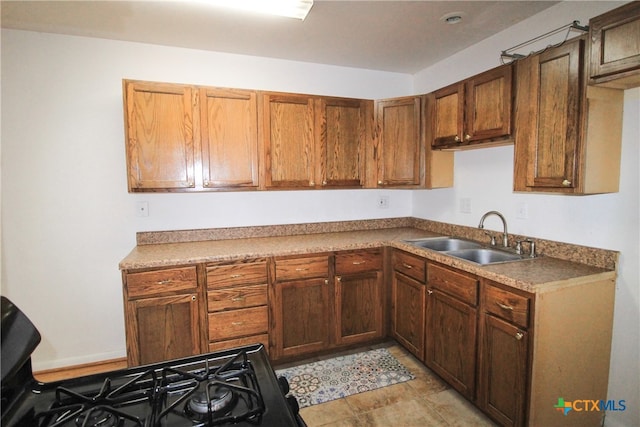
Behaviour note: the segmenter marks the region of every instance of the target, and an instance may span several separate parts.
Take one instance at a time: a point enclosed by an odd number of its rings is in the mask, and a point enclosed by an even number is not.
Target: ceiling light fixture
[[[313,5],[313,0],[202,0],[210,4],[227,8],[232,9],[266,14],[294,18],[304,20],[309,12]]]
[[[446,23],[451,25],[455,24],[460,23],[463,19],[462,13],[458,12],[455,12],[444,15],[440,19]]]

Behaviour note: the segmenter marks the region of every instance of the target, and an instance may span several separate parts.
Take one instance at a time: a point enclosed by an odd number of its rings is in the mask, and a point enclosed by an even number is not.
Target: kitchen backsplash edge
[[[443,235],[460,237],[485,243],[488,239],[483,230],[477,228],[410,217],[395,218],[296,224],[239,227],[164,231],[140,232],[136,233],[136,241],[138,246],[159,244],[266,237],[280,237],[298,235],[341,232],[408,227],[416,228]],[[584,246],[536,238],[533,236],[509,235],[509,243],[512,248],[517,240],[523,240],[529,237],[535,240],[537,254],[590,265],[615,271],[617,267],[619,252],[617,251]],[[491,232],[497,235],[500,232]]]

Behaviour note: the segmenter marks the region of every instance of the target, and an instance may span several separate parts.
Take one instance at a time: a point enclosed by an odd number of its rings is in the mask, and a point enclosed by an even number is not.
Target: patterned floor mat
[[[289,383],[291,392],[297,399],[301,408],[345,397],[354,394],[377,389],[382,387],[407,381],[416,378],[385,348],[381,348],[351,355],[342,356],[275,371],[277,375],[286,377]]]

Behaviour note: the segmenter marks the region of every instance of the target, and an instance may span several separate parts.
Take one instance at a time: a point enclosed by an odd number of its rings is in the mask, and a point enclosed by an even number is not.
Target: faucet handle
[[[516,254],[521,255],[522,253],[522,240],[516,240],[515,250]]]
[[[534,240],[529,238],[528,238],[524,240],[530,244],[530,252],[529,256],[532,258],[534,258],[537,256],[536,251],[536,245]]]
[[[485,234],[490,237],[490,242],[491,246],[495,246],[496,244],[496,240],[495,236],[491,235],[487,230],[483,230],[484,234]]]

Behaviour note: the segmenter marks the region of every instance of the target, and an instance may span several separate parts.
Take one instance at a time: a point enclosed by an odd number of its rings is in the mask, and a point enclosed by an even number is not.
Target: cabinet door
[[[463,83],[457,83],[435,91],[430,97],[430,101],[432,105],[432,115],[427,119],[431,120],[432,132],[432,141],[429,141],[433,147],[448,146],[454,145],[463,142],[464,124],[464,108],[465,86]]]
[[[304,95],[265,94],[263,104],[264,111],[263,124],[265,150],[265,184],[267,188],[307,188],[315,186],[314,175],[315,170],[313,121],[314,113],[314,98]]]
[[[362,342],[382,336],[383,331],[382,322],[382,306],[383,302],[382,293],[383,275],[381,270],[358,274],[337,276],[335,282],[336,328],[335,335],[337,345]]]
[[[321,182],[322,186],[360,187],[364,185],[366,128],[366,120],[367,112],[366,103],[371,103],[371,101],[352,99],[319,98],[317,101],[316,120],[315,128],[317,133],[318,153],[316,164],[317,171],[316,175]]]
[[[578,148],[580,132],[582,82],[583,40],[579,39],[517,62],[517,82],[518,86],[516,144],[516,152],[514,178],[515,190],[538,189],[572,189],[576,187]]]
[[[156,189],[186,189],[195,187],[194,170],[194,148],[193,121],[195,106],[192,87],[180,85],[125,81],[125,121],[127,152],[128,181],[129,191],[140,191]]]
[[[479,405],[503,426],[524,426],[524,420],[528,365],[528,335],[526,331],[487,313],[484,317],[484,322],[480,350],[481,360],[479,384]]]
[[[196,294],[181,295],[133,300],[127,303],[128,318],[127,325],[127,354],[129,367],[194,355],[201,353],[199,317],[199,301]]]
[[[499,67],[473,77],[466,81],[466,104],[464,134],[463,139],[472,143],[479,141],[490,140],[510,136],[512,119],[512,80],[513,68],[511,64]]]
[[[429,289],[427,300],[427,315],[425,364],[438,374],[463,395],[471,400],[475,398],[476,342],[476,309],[435,289]]]
[[[421,119],[421,97],[407,97],[402,98],[379,101],[377,105],[378,149],[378,186],[401,187],[406,186],[413,187],[421,185],[422,158]]]
[[[640,2],[634,1],[594,18],[589,21],[589,33],[591,42],[590,59],[590,73],[592,82],[597,83],[605,82],[612,87],[628,88],[637,87],[640,83]]]
[[[323,278],[297,280],[286,282],[274,283],[275,301],[274,307],[275,337],[275,351],[277,356],[281,357],[294,356],[318,351],[328,348],[329,344],[329,287],[327,279]]]
[[[419,360],[424,360],[424,336],[425,314],[425,285],[414,280],[398,272],[394,272],[392,287],[392,334],[401,344],[415,355]]]
[[[203,188],[254,188],[258,187],[258,136],[257,101],[255,92],[230,89],[200,88],[200,121],[201,127]]]

